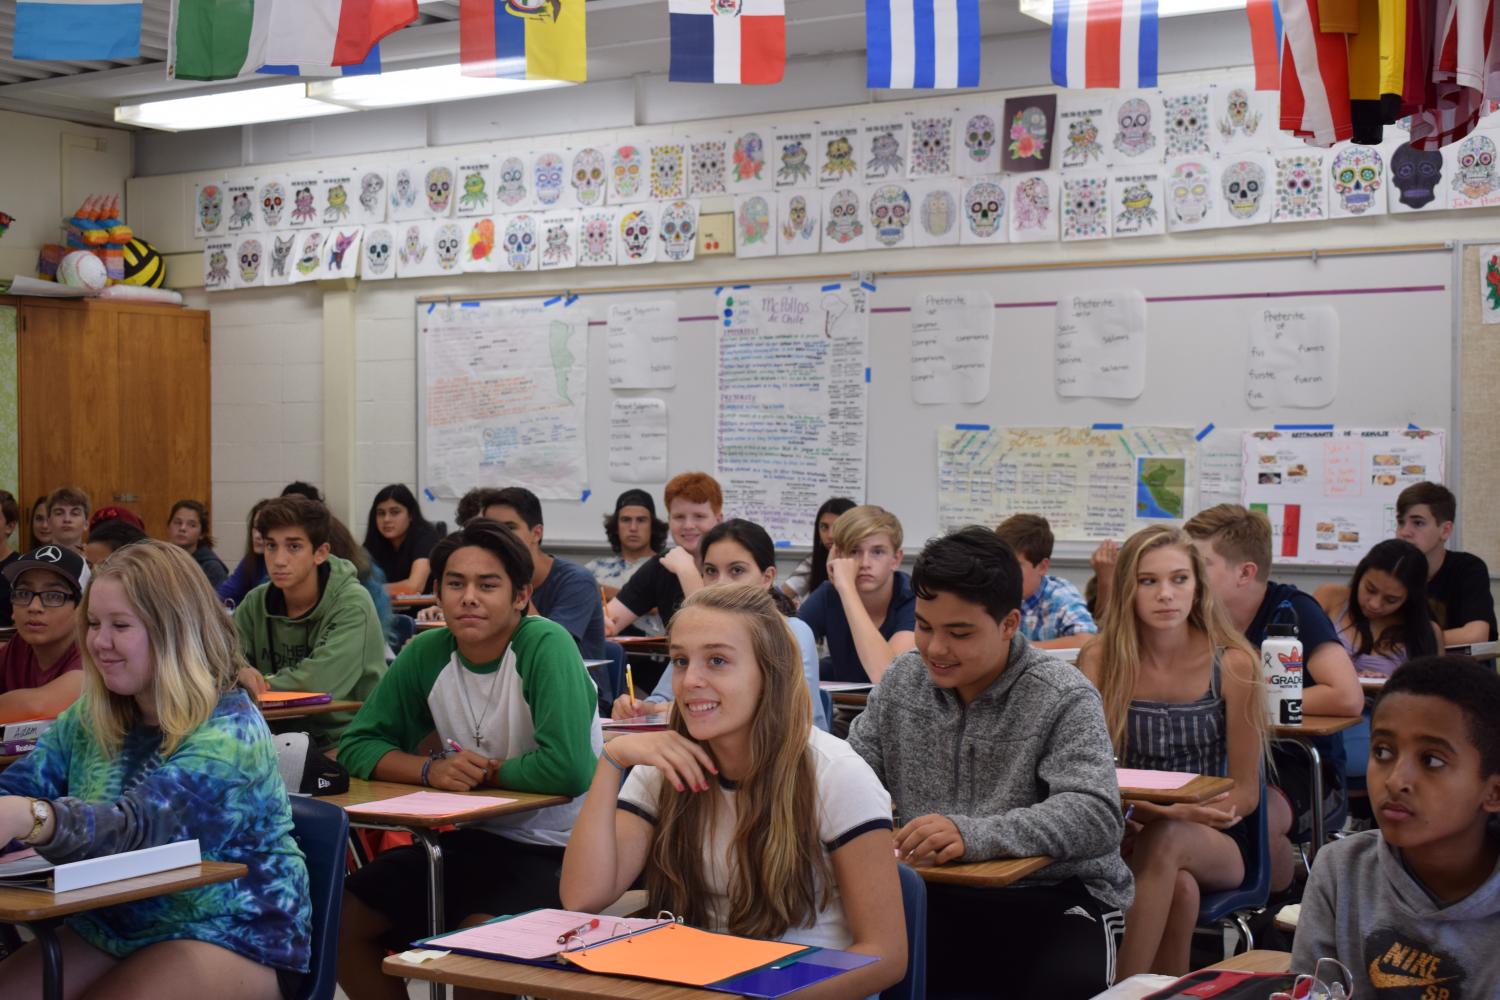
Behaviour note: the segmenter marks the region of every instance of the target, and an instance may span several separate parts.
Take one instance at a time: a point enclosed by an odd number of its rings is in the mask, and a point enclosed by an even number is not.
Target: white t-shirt
[[[813,756],[819,811],[819,836],[830,853],[861,834],[877,829],[892,830],[891,797],[867,763],[846,742],[813,727],[808,745]],[[730,865],[734,856],[731,841],[736,824],[736,790],[720,786],[707,793],[717,795],[718,810],[712,824],[710,842],[705,845],[705,876],[709,893],[710,930],[725,931],[729,906]],[[780,940],[810,946],[846,949],[853,941],[836,885],[827,906],[817,914],[814,926],[790,928]],[[633,768],[619,795],[619,806],[655,824],[658,794],[663,782],[659,770],[648,765]]]

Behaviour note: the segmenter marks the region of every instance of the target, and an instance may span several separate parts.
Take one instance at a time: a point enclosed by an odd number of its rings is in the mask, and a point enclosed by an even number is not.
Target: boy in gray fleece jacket
[[[1111,747],[1097,691],[1074,667],[1036,651],[1018,634],[1021,579],[1016,555],[994,532],[975,525],[929,543],[914,565],[917,650],[896,658],[851,728],[849,739],[891,792],[897,812],[896,848],[914,866],[1045,854],[1053,864],[1011,886],[994,890],[929,884],[928,967],[930,994],[1006,994],[1064,1000],[1091,997],[1109,986],[1113,973],[1114,938],[1133,895],[1132,876],[1118,853],[1124,827]]]
[[[1433,656],[1411,660],[1396,671],[1386,685],[1373,713],[1367,781],[1372,810],[1379,827],[1332,843],[1319,852],[1304,894],[1293,954],[1293,971],[1312,972],[1319,957],[1336,958],[1353,972],[1352,996],[1360,1000],[1488,1000],[1500,996],[1500,743],[1500,674],[1464,656]]]

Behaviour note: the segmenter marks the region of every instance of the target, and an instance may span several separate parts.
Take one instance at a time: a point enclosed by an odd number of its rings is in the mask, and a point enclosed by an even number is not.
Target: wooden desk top
[[[266,720],[271,721],[291,719],[342,711],[357,711],[363,704],[358,701],[341,701],[335,700],[327,703],[269,709],[263,709],[262,713]]]
[[[386,957],[381,968],[388,975],[442,983],[502,994],[529,994],[554,1000],[731,1000],[732,994],[570,970],[513,963],[456,954],[419,964],[408,963],[395,956]]]
[[[1278,738],[1289,738],[1330,736],[1358,725],[1362,720],[1361,716],[1342,717],[1338,716],[1314,716],[1304,715],[1300,726],[1290,726],[1276,725],[1272,727],[1273,737]]]
[[[1248,972],[1266,972],[1277,973],[1290,971],[1291,954],[1289,952],[1268,950],[1252,950],[1206,967],[1212,969]]]
[[[445,627],[445,621],[439,620],[434,621],[416,621],[415,628],[415,632],[424,632],[439,628]]]
[[[569,802],[568,796],[539,794],[495,788],[486,788],[460,793],[444,792],[472,797],[475,801],[474,810],[457,816],[433,817],[404,816],[396,813],[362,812],[349,814],[351,825],[375,824],[416,829],[428,829],[458,824],[467,824],[500,816],[523,813]],[[416,785],[351,778],[349,792],[320,799],[346,809],[350,806],[376,802],[420,791],[434,791]],[[493,802],[497,797],[516,800],[511,802]]]
[[[429,594],[404,594],[391,597],[391,607],[404,609],[428,607],[436,604],[436,596]]]
[[[666,636],[638,636],[620,635],[606,637],[608,641],[614,642],[622,646],[628,651],[658,651],[665,652],[668,648],[668,641]]]
[[[830,692],[830,698],[836,704],[863,707],[867,705],[868,699],[868,692],[844,691],[840,692]]]
[[[1120,790],[1122,798],[1160,804],[1199,804],[1234,788],[1234,780],[1228,777],[1198,775],[1182,787],[1170,790],[1133,788],[1122,786]]]
[[[246,864],[206,861],[200,864],[61,893],[19,888],[0,888],[0,922],[11,923],[49,919],[103,907],[177,892],[201,886],[237,879],[249,873]]]
[[[920,867],[915,869],[926,883],[947,884],[984,888],[991,888],[1007,886],[1051,864],[1053,859],[1045,856],[1002,859],[971,863],[952,863],[934,867]]]

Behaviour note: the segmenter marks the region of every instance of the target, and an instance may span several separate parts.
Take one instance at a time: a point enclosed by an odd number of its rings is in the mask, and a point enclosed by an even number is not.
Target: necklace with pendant
[[[460,666],[460,689],[472,726],[473,744],[476,749],[484,748],[486,741],[482,733],[482,725],[493,704],[500,672],[499,668],[495,670],[490,683],[490,689],[486,698],[483,711],[476,716],[469,695],[467,676],[470,670]]]

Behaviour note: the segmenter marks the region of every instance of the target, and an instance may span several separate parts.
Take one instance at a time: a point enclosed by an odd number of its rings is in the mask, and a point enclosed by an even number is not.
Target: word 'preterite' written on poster
[[[1331,307],[1306,307],[1302,308],[1262,308],[1252,313],[1249,344],[1249,366],[1246,390],[1247,404],[1253,408],[1276,406],[1306,408],[1325,407],[1332,403],[1336,394],[1340,344],[1340,327],[1337,312]]]
[[[918,404],[975,403],[983,401],[989,392],[995,325],[993,298],[984,292],[966,291],[918,296],[911,310],[911,380],[913,401]]]
[[[1147,351],[1146,302],[1144,295],[1134,290],[1063,295],[1056,306],[1055,377],[1057,394],[1068,397],[1138,398],[1144,390]]]
[[[626,483],[662,483],[668,478],[668,426],[666,401],[658,398],[626,398],[613,400],[611,405],[609,470],[612,481]]]
[[[669,388],[676,385],[676,363],[678,340],[678,317],[676,303],[670,300],[617,303],[611,305],[608,312],[607,331],[609,383],[612,389]]]
[[[1421,481],[1443,482],[1445,474],[1445,434],[1442,430],[1420,429],[1355,429],[1249,430],[1242,435],[1243,503],[1266,514],[1272,523],[1274,559],[1318,564],[1355,565],[1376,542],[1394,535],[1396,498],[1403,488]]]
[[[865,289],[847,282],[836,286],[797,285],[723,289],[717,297],[719,324],[715,474],[724,491],[726,509],[762,525],[777,543],[809,544],[812,540],[812,513],[829,496],[864,497],[866,477],[866,445],[868,310]]]
[[[439,498],[454,499],[475,486],[523,485],[543,499],[579,499],[587,483],[585,428],[587,316],[582,309],[561,303],[483,301],[417,306],[418,328],[423,367],[425,436],[422,456],[426,488]]]
[[[1032,513],[1046,516],[1056,537],[1073,540],[1119,539],[1150,523],[1179,522],[1196,509],[1196,445],[1190,429],[1142,426],[1108,430],[1083,427],[976,428],[963,426],[938,431],[938,495],[940,523],[945,530],[976,523],[993,526],[1014,513]]]

